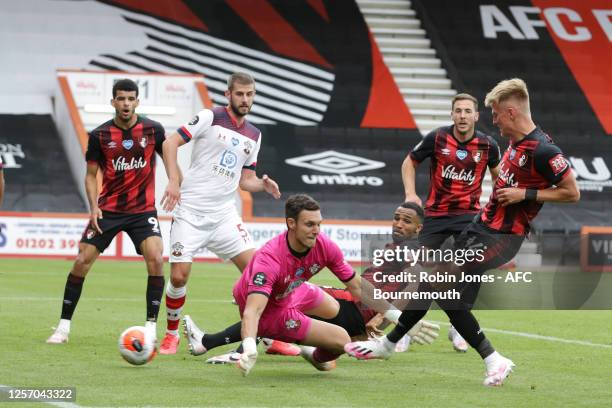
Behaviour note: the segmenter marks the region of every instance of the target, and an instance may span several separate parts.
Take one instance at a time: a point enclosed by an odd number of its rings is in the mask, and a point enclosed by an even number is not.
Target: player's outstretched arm
[[[405,193],[405,202],[414,202],[418,204],[418,205],[422,205],[421,200],[416,193],[415,185],[416,163],[413,162],[409,154],[402,164],[401,170]]]
[[[241,189],[252,193],[264,191],[271,195],[276,199],[280,199],[281,194],[277,183],[268,176],[264,174],[261,179],[257,177],[254,170],[244,168],[242,170],[239,185]]]
[[[580,201],[580,193],[573,170],[570,174],[565,177],[554,187],[541,190],[537,190],[537,194],[535,200],[539,202],[550,202],[573,203]]]
[[[177,155],[178,147],[182,146],[186,142],[178,132],[173,132],[163,143],[163,158],[164,164],[169,181],[160,203],[165,211],[171,212],[180,200],[180,195],[181,173],[178,164]]]
[[[268,302],[268,297],[260,293],[249,293],[242,318],[242,324],[241,333],[243,341],[243,352],[240,359],[237,364],[238,367],[242,372],[244,376],[248,375],[250,371],[255,365],[257,357],[256,339],[258,326],[260,318]]]
[[[99,166],[97,162],[87,162],[87,165],[85,181],[85,187],[90,209],[90,221],[92,226],[101,234],[103,233],[98,224],[98,219],[102,219],[102,213],[98,206],[98,187],[97,174]]]
[[[344,283],[346,287],[351,294],[354,299],[357,300],[361,300],[362,296],[362,283],[361,276],[357,274],[356,273],[354,277],[348,281]]]
[[[573,172],[565,177],[554,187],[539,190],[519,188],[505,188],[499,189],[497,193],[498,199],[502,206],[510,205],[525,200],[533,200],[539,202],[550,202],[573,203],[579,201],[581,195]]]

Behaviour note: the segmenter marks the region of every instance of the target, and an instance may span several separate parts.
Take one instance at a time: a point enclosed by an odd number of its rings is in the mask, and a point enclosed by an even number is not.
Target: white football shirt
[[[194,145],[192,151],[190,167],[185,174],[181,189],[181,207],[195,213],[202,214],[226,210],[235,205],[235,193],[238,187],[241,174],[243,168],[255,170],[261,139],[261,132],[247,120],[238,128],[235,121],[229,114],[226,107],[216,107],[211,110],[205,109],[201,111],[187,124],[179,128],[178,132],[186,142],[193,141]]]

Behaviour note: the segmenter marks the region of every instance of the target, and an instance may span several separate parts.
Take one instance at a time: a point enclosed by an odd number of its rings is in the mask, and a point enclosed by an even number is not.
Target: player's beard
[[[243,117],[247,115],[250,112],[251,106],[245,105],[236,106],[234,103],[230,103],[230,107],[232,111],[236,117]],[[246,107],[247,109],[248,110],[244,113],[240,112],[240,108],[242,107]]]
[[[399,244],[406,241],[410,239],[410,236],[403,235],[392,233],[392,239],[395,244]]]
[[[118,122],[125,124],[129,124],[130,122],[133,118],[135,114],[135,108],[132,109],[131,108],[127,116],[124,116],[124,111],[125,110],[121,109],[117,111],[115,117]]]
[[[457,127],[459,126],[455,126],[455,127],[460,135],[465,136],[474,132],[475,128],[474,126],[468,126],[467,130],[463,131],[462,131]]]

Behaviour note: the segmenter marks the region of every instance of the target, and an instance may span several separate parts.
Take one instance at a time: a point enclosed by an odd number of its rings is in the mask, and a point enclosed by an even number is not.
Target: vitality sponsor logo
[[[353,155],[346,154],[331,150],[322,152],[288,159],[284,161],[290,165],[310,169],[326,173],[330,173],[333,175],[307,174],[301,176],[303,183],[311,185],[337,185],[372,186],[376,187],[384,185],[382,178],[374,176],[356,176],[347,174],[382,168],[386,166],[385,162],[376,161]]]
[[[475,180],[475,176],[473,170],[465,171],[465,169],[461,169],[458,173],[454,165],[452,164],[442,168],[442,177],[446,179],[457,181],[462,181],[467,182],[468,185],[472,185]]]
[[[141,168],[145,168],[147,164],[147,161],[143,159],[143,157],[136,158],[132,158],[128,163],[125,158],[126,157],[120,156],[116,159],[112,159],[112,164],[115,171],[124,171],[137,169]]]
[[[505,186],[510,187],[518,187],[518,181],[514,181],[515,175],[515,174],[510,172],[510,169],[506,168],[503,165],[500,169],[498,177],[504,182]]]

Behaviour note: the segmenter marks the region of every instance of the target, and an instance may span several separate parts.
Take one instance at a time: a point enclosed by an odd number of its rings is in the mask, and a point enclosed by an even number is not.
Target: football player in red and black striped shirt
[[[430,186],[427,200],[425,204],[425,220],[419,239],[423,245],[432,248],[439,248],[445,239],[452,235],[456,236],[469,224],[480,209],[480,199],[484,177],[488,167],[494,181],[497,177],[500,158],[499,146],[493,138],[475,129],[479,117],[477,100],[473,96],[463,93],[455,96],[452,101],[451,117],[454,124],[438,128],[430,132],[407,156],[402,166],[402,175],[405,191],[405,200],[422,204],[415,190],[415,169],[425,158],[430,158]]]
[[[87,165],[85,185],[90,208],[90,221],[83,234],[79,247],[79,253],[66,282],[60,322],[54,334],[46,341],[50,344],[67,343],[72,317],[80,296],[85,277],[98,256],[108,247],[116,235],[123,231],[128,234],[138,253],[144,256],[149,277],[146,294],[146,324],[154,334],[164,285],[161,233],[155,206],[155,174],[156,152],[161,155],[165,132],[162,124],[135,114],[138,103],[138,85],[130,79],[121,79],[114,84],[111,103],[115,110],[115,117],[90,132],[86,155]],[[98,196],[97,170],[102,171],[102,191]]]
[[[477,99],[470,94],[462,93],[453,97],[451,115],[453,125],[438,128],[429,133],[407,156],[402,166],[402,175],[407,201],[422,203],[415,190],[415,178],[416,166],[424,160],[430,157],[430,186],[427,200],[425,204],[425,218],[423,228],[419,236],[420,243],[424,246],[435,249],[440,247],[446,239],[452,236],[456,238],[474,218],[480,209],[480,199],[482,191],[482,184],[488,168],[494,181],[497,177],[500,152],[497,142],[491,137],[475,129],[479,116]],[[448,337],[457,352],[467,352],[467,344],[452,325]]]
[[[527,85],[520,79],[516,78],[499,82],[487,95],[485,104],[492,109],[493,123],[499,127],[501,135],[510,139],[510,145],[502,158],[498,177],[488,204],[477,218],[465,228],[455,243],[457,249],[485,248],[483,261],[465,264],[465,273],[480,274],[489,269],[496,268],[512,259],[518,251],[529,229],[529,223],[537,214],[543,202],[577,202],[580,196],[575,177],[561,151],[550,138],[536,126],[531,117]],[[453,309],[457,317],[450,320],[467,342],[480,353],[486,366],[485,386],[500,386],[512,370],[514,363],[497,352],[486,337],[470,310],[475,302],[480,284],[472,283],[461,286],[461,301],[450,304],[438,301],[445,310]],[[368,341],[347,344],[344,349],[351,355],[367,355],[371,358],[388,358],[393,351],[396,343],[409,329],[425,315],[425,310],[405,310],[399,318],[399,324],[386,336],[377,342]]]

